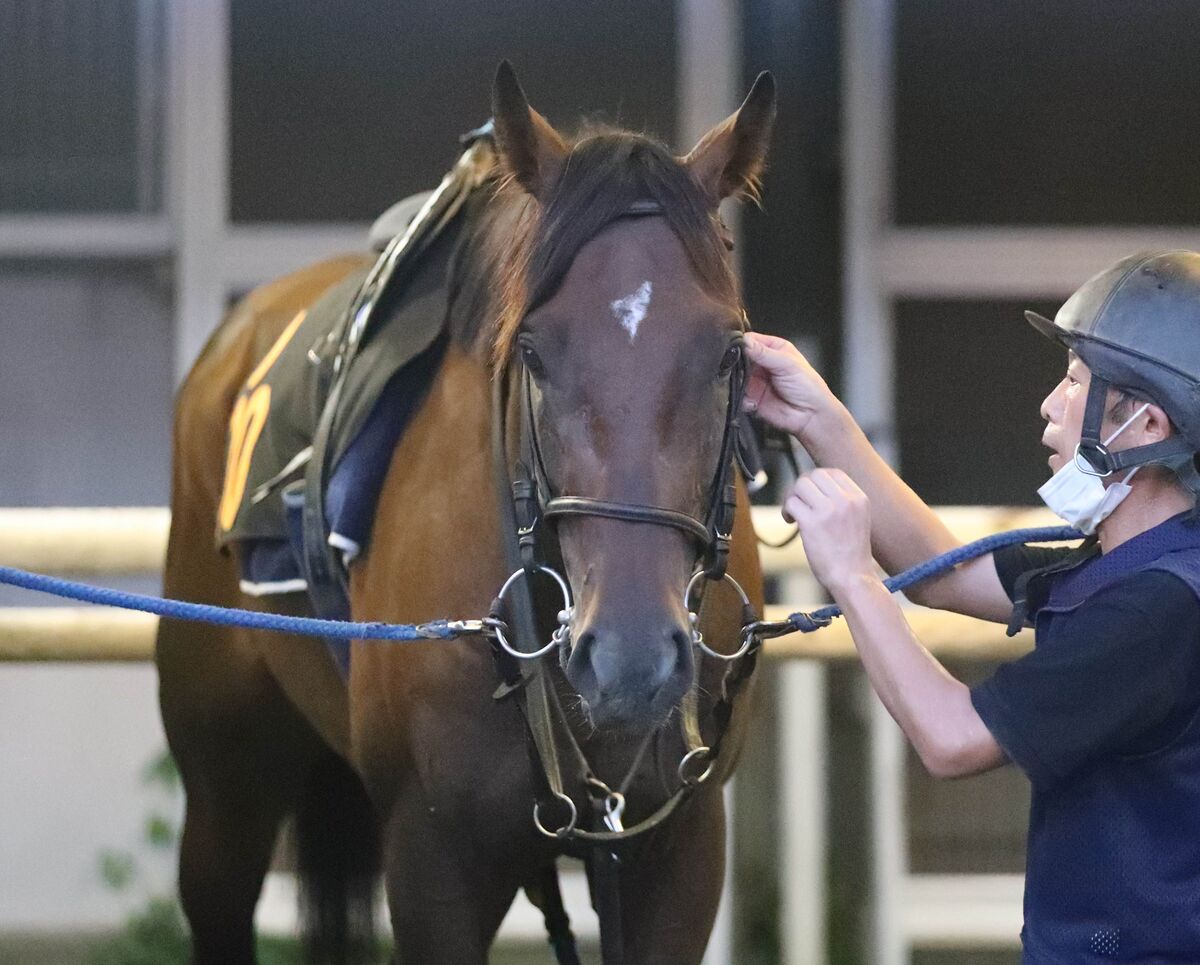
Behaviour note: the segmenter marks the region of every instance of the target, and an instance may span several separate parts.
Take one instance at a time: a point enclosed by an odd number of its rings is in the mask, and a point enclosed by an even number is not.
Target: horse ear
[[[730,195],[757,199],[759,175],[763,169],[776,111],[776,90],[773,76],[765,71],[758,75],[748,95],[739,109],[704,135],[688,155],[681,160],[715,205]]]
[[[496,140],[505,165],[519,183],[533,196],[540,199],[547,197],[560,172],[568,151],[566,144],[546,119],[530,107],[511,64],[505,60],[500,63],[494,80],[492,98]]]

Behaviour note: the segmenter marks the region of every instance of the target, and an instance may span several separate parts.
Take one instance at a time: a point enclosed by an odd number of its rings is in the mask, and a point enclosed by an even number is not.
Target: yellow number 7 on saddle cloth
[[[253,452],[267,419],[271,400],[271,386],[261,381],[297,331],[307,314],[307,310],[302,310],[288,325],[249,377],[240,392],[229,421],[229,443],[223,490],[218,513],[218,521],[221,529],[228,531],[235,522],[246,486]]]

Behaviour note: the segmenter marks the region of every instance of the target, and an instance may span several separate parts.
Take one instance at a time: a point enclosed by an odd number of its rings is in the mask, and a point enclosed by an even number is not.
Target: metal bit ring
[[[552,792],[555,798],[563,802],[568,806],[570,815],[566,823],[557,829],[552,831],[545,827],[540,818],[540,811],[541,801],[535,801],[533,812],[533,820],[537,830],[545,836],[554,839],[561,839],[566,837],[574,831],[577,824],[578,814],[576,806],[570,797],[560,792]]]
[[[536,651],[528,652],[517,650],[510,644],[504,632],[502,623],[496,622],[489,625],[502,649],[514,657],[520,659],[537,659],[561,646],[565,638],[556,631],[548,644]],[[564,602],[563,612],[570,612],[571,604],[569,589],[563,577],[550,567],[538,564],[537,570],[551,576],[558,584],[563,594]],[[527,571],[522,568],[511,574],[500,589],[497,599],[502,601],[510,586]]]
[[[694,787],[700,785],[710,776],[715,765],[715,760],[712,756],[712,750],[706,746],[701,746],[690,751],[682,758],[678,766],[678,772],[681,782],[685,785]],[[697,776],[689,777],[687,773],[688,764],[698,757],[702,761],[707,760],[707,767]]]
[[[724,661],[733,661],[745,656],[752,646],[753,636],[743,634],[741,645],[735,653],[725,654],[714,650],[706,644],[697,626],[698,616],[690,607],[690,598],[695,587],[706,575],[704,569],[698,569],[689,580],[684,595],[684,604],[692,624],[693,643],[706,654],[716,659]],[[729,574],[724,573],[721,580],[730,582],[738,594],[744,606],[751,606],[750,600],[741,585]]]

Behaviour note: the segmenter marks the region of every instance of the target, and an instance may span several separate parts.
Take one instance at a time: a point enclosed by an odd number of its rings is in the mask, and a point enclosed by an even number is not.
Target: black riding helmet
[[[1082,428],[1079,453],[1099,475],[1155,462],[1173,469],[1187,488],[1200,498],[1200,479],[1195,458],[1200,449],[1200,253],[1184,250],[1141,253],[1126,258],[1086,282],[1062,305],[1053,322],[1029,310],[1024,315],[1039,332],[1071,348],[1091,370],[1091,381]],[[1119,387],[1164,409],[1177,433],[1163,442],[1109,453],[1099,438],[1108,386]]]

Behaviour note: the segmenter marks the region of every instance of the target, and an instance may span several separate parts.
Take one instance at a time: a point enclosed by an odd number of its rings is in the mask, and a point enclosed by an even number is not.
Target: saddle
[[[215,540],[223,551],[237,545],[243,591],[254,596],[306,592],[318,616],[347,618],[346,568],[366,547],[382,482],[394,449],[437,374],[448,341],[449,273],[465,231],[464,204],[489,165],[471,134],[462,157],[437,189],[400,201],[377,220],[367,241],[379,254],[372,265],[351,272],[292,321],[242,388],[230,419],[227,466]],[[347,669],[348,647],[332,644],[340,667]]]

